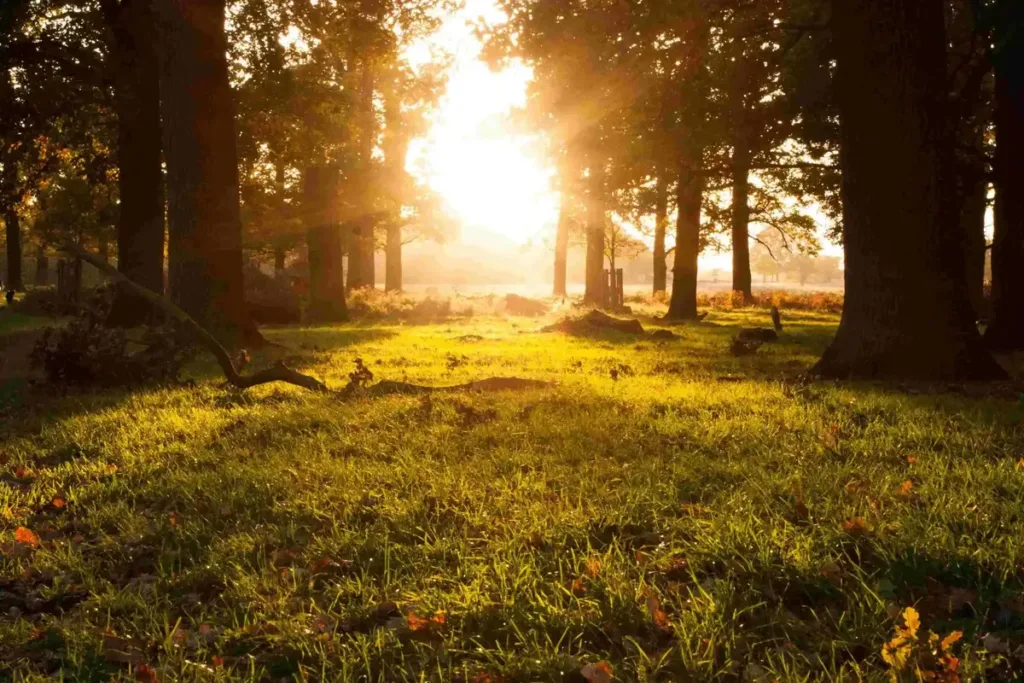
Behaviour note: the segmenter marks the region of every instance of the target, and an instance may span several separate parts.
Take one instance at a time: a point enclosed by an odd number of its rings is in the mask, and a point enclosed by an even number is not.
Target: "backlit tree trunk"
[[[34,279],[34,284],[38,286],[46,286],[49,282],[49,260],[46,251],[46,245],[40,245],[37,252],[36,261],[36,267]]]
[[[678,208],[673,271],[673,284],[669,308],[665,317],[669,320],[691,320],[697,318],[697,306],[696,302],[702,202],[705,180],[702,170],[702,150],[691,144],[691,140],[684,140],[682,144],[677,191],[677,204]]]
[[[741,292],[746,303],[752,301],[752,286],[749,243],[749,221],[750,217],[749,192],[750,154],[741,136],[737,136],[732,159],[732,195],[731,218],[732,254],[732,291]]]
[[[23,290],[22,264],[22,240],[20,224],[20,218],[16,210],[8,207],[3,214],[6,230],[7,280],[6,285],[7,289],[17,291]]]
[[[304,177],[303,216],[306,224],[309,272],[309,303],[307,314],[309,322],[321,323],[347,321],[349,317],[345,297],[345,284],[343,268],[343,243],[342,230],[336,215],[338,176],[337,169],[318,164],[307,169]]]
[[[586,256],[586,277],[584,303],[603,306],[605,302],[604,253],[605,231],[605,161],[598,156],[591,165],[589,181]]]
[[[665,293],[667,284],[667,273],[666,250],[665,242],[668,222],[668,192],[669,188],[668,175],[665,169],[661,169],[656,180],[655,225],[653,252],[653,294]]]
[[[951,130],[945,119],[946,97],[945,35],[941,3],[912,0],[845,0],[833,4],[832,24],[837,57],[837,102],[839,107],[844,228],[846,299],[837,335],[814,370],[821,375],[840,378],[989,379],[1004,375],[1001,369],[982,346],[967,293],[964,252],[965,242],[956,201]]]
[[[389,292],[397,292],[402,290],[403,282],[402,249],[402,228],[400,223],[392,222],[387,226],[385,253],[386,260],[385,267],[385,289]]]
[[[567,258],[569,238],[569,225],[568,208],[569,200],[567,195],[568,190],[563,186],[556,232],[554,262],[554,295],[564,297],[567,293]]]
[[[996,86],[996,152],[993,167],[994,171],[995,199],[994,236],[992,248],[992,313],[984,340],[994,350],[1007,351],[1024,349],[1024,244],[1024,77],[1012,71],[1013,67],[997,71]]]
[[[986,306],[984,298],[984,281],[986,252],[985,219],[987,208],[987,198],[988,186],[983,175],[979,174],[977,178],[969,180],[962,188],[961,225],[965,233],[966,245],[965,253],[968,293],[976,319],[986,317]]]
[[[375,224],[373,197],[373,180],[372,176],[374,163],[372,157],[377,130],[373,99],[375,90],[374,68],[372,62],[366,59],[362,66],[359,97],[359,125],[360,163],[357,204],[359,211],[352,224],[352,240],[349,255],[350,272],[349,289],[375,286],[375,240],[374,236]]]
[[[163,293],[164,223],[163,181],[161,166],[161,140],[159,80],[159,63],[155,45],[156,30],[149,0],[123,0],[119,3],[109,3],[107,19],[113,34],[112,56],[114,73],[115,108],[117,116],[120,211],[117,225],[118,269],[131,280],[157,293]],[[140,324],[152,315],[152,306],[121,287],[118,292],[108,320],[109,324],[129,326]]]
[[[225,0],[154,0],[158,21],[161,101],[164,127],[164,146],[167,169],[170,264],[170,293],[175,302],[226,346],[260,346],[263,340],[250,317],[244,301],[243,266],[234,103],[229,81],[225,29]]]

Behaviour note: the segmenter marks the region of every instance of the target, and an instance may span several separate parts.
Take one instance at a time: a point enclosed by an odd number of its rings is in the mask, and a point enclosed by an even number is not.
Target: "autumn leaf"
[[[223,668],[225,664],[225,660],[223,656],[213,656],[212,660],[213,668],[218,669]]]
[[[944,638],[942,639],[940,647],[943,652],[948,652],[950,647],[961,639],[964,634],[960,631],[953,631]]]
[[[410,630],[416,632],[420,632],[427,631],[433,628],[439,628],[444,626],[446,622],[446,616],[444,612],[440,611],[436,612],[434,616],[429,618],[419,616],[414,611],[410,611],[407,615],[407,623]]]
[[[586,560],[585,572],[589,577],[596,577],[600,573],[601,567],[601,563],[598,559],[591,557]]]
[[[912,496],[914,484],[912,480],[908,479],[903,481],[899,488],[899,496],[906,498]]]
[[[24,466],[18,466],[15,470],[15,479],[23,481],[31,478],[34,476],[32,471],[28,468]]]
[[[181,516],[176,512],[172,512],[168,517],[169,524],[173,529],[179,526],[181,522]]]
[[[607,661],[601,661],[596,663],[584,665],[579,672],[588,683],[612,683],[614,679],[612,667]]]
[[[24,527],[18,527],[15,532],[15,540],[19,543],[33,547],[39,547],[40,543],[39,537],[32,531]]]
[[[842,527],[847,534],[851,536],[858,537],[866,535],[870,530],[862,517],[854,517],[843,522]]]
[[[576,594],[581,594],[586,592],[586,588],[583,582],[583,578],[579,577],[574,580],[571,587],[571,591]]]
[[[666,633],[671,632],[673,628],[666,614],[661,608],[660,600],[655,593],[648,591],[646,597],[646,604],[651,617],[658,629]]]
[[[160,680],[155,670],[147,664],[142,663],[136,666],[134,672],[134,679],[143,683],[155,683]]]
[[[66,506],[66,501],[60,496],[55,496],[52,500],[52,506],[57,509],[64,509]]]
[[[913,455],[909,455],[908,457],[907,455],[907,460],[908,464],[916,464],[918,461],[918,457]]]

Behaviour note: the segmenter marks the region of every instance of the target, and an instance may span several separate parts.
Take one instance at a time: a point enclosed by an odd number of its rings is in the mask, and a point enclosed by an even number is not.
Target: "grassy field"
[[[791,312],[781,341],[740,359],[726,352],[737,325],[766,324],[765,312],[717,310],[701,325],[674,328],[681,338],[667,342],[615,334],[582,339],[540,332],[537,319],[482,317],[421,326],[386,324],[268,331],[270,338],[288,347],[254,359],[254,366],[279,357],[340,389],[359,356],[378,378],[447,385],[495,375],[551,380],[552,388],[523,392],[343,399],[275,385],[240,393],[225,387],[210,365],[196,367],[192,385],[131,393],[73,394],[23,393],[0,412],[0,676],[5,679],[138,680],[603,681],[775,680],[887,680],[894,668],[882,658],[886,642],[900,680],[1021,680],[1024,670],[1024,507],[1024,436],[1020,396],[1009,387],[932,387],[808,382],[800,378],[825,347],[838,319],[834,314]]]

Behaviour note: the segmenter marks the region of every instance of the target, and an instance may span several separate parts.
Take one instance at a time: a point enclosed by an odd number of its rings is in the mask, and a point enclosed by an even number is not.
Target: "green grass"
[[[292,348],[275,354],[341,388],[357,356],[380,378],[446,385],[495,375],[553,380],[557,386],[532,392],[341,399],[273,385],[242,393],[225,388],[208,364],[195,369],[195,385],[130,393],[29,395],[0,417],[0,679],[108,680],[144,663],[166,680],[581,681],[580,666],[607,659],[619,681],[888,679],[881,652],[905,606],[917,605],[926,629],[966,633],[954,649],[968,680],[1011,680],[1021,675],[1021,657],[992,650],[1017,648],[1024,633],[1024,447],[1020,401],[985,390],[803,382],[799,377],[827,345],[837,317],[812,313],[788,313],[783,340],[742,359],[725,352],[736,325],[763,323],[764,312],[714,311],[705,325],[675,328],[683,338],[665,343],[619,336],[585,339],[535,333],[537,320],[482,318],[425,326],[368,326],[270,331],[271,338]],[[37,549],[13,541],[18,526],[32,530],[43,541]],[[411,629],[407,613],[426,618],[443,612],[444,623]]]

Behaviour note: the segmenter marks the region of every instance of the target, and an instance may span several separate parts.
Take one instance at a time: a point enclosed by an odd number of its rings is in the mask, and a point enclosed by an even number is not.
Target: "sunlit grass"
[[[510,375],[553,381],[553,388],[529,392],[342,399],[271,385],[242,394],[223,387],[210,366],[194,368],[195,386],[34,399],[4,414],[0,435],[0,545],[0,671],[20,680],[62,671],[66,679],[101,680],[142,663],[169,680],[300,678],[348,680],[580,680],[580,666],[607,659],[619,680],[886,679],[880,654],[900,609],[914,603],[935,632],[964,631],[961,671],[992,680],[1020,675],[1020,660],[982,652],[982,633],[1012,638],[1024,625],[1021,570],[1024,565],[1024,439],[1017,400],[802,381],[800,377],[826,346],[837,319],[826,314],[788,312],[782,340],[742,359],[726,352],[736,326],[766,323],[764,311],[713,311],[704,325],[673,327],[682,339],[666,342],[610,334],[592,340],[537,333],[538,320],[483,317],[422,326],[380,324],[269,332],[290,349],[271,352],[340,389],[358,356],[380,378],[439,385]],[[43,539],[37,550],[12,542],[19,525]],[[408,612],[426,618],[443,611],[444,623],[409,629]],[[654,595],[671,628],[659,628],[649,606]],[[112,642],[129,653],[112,657]]]

